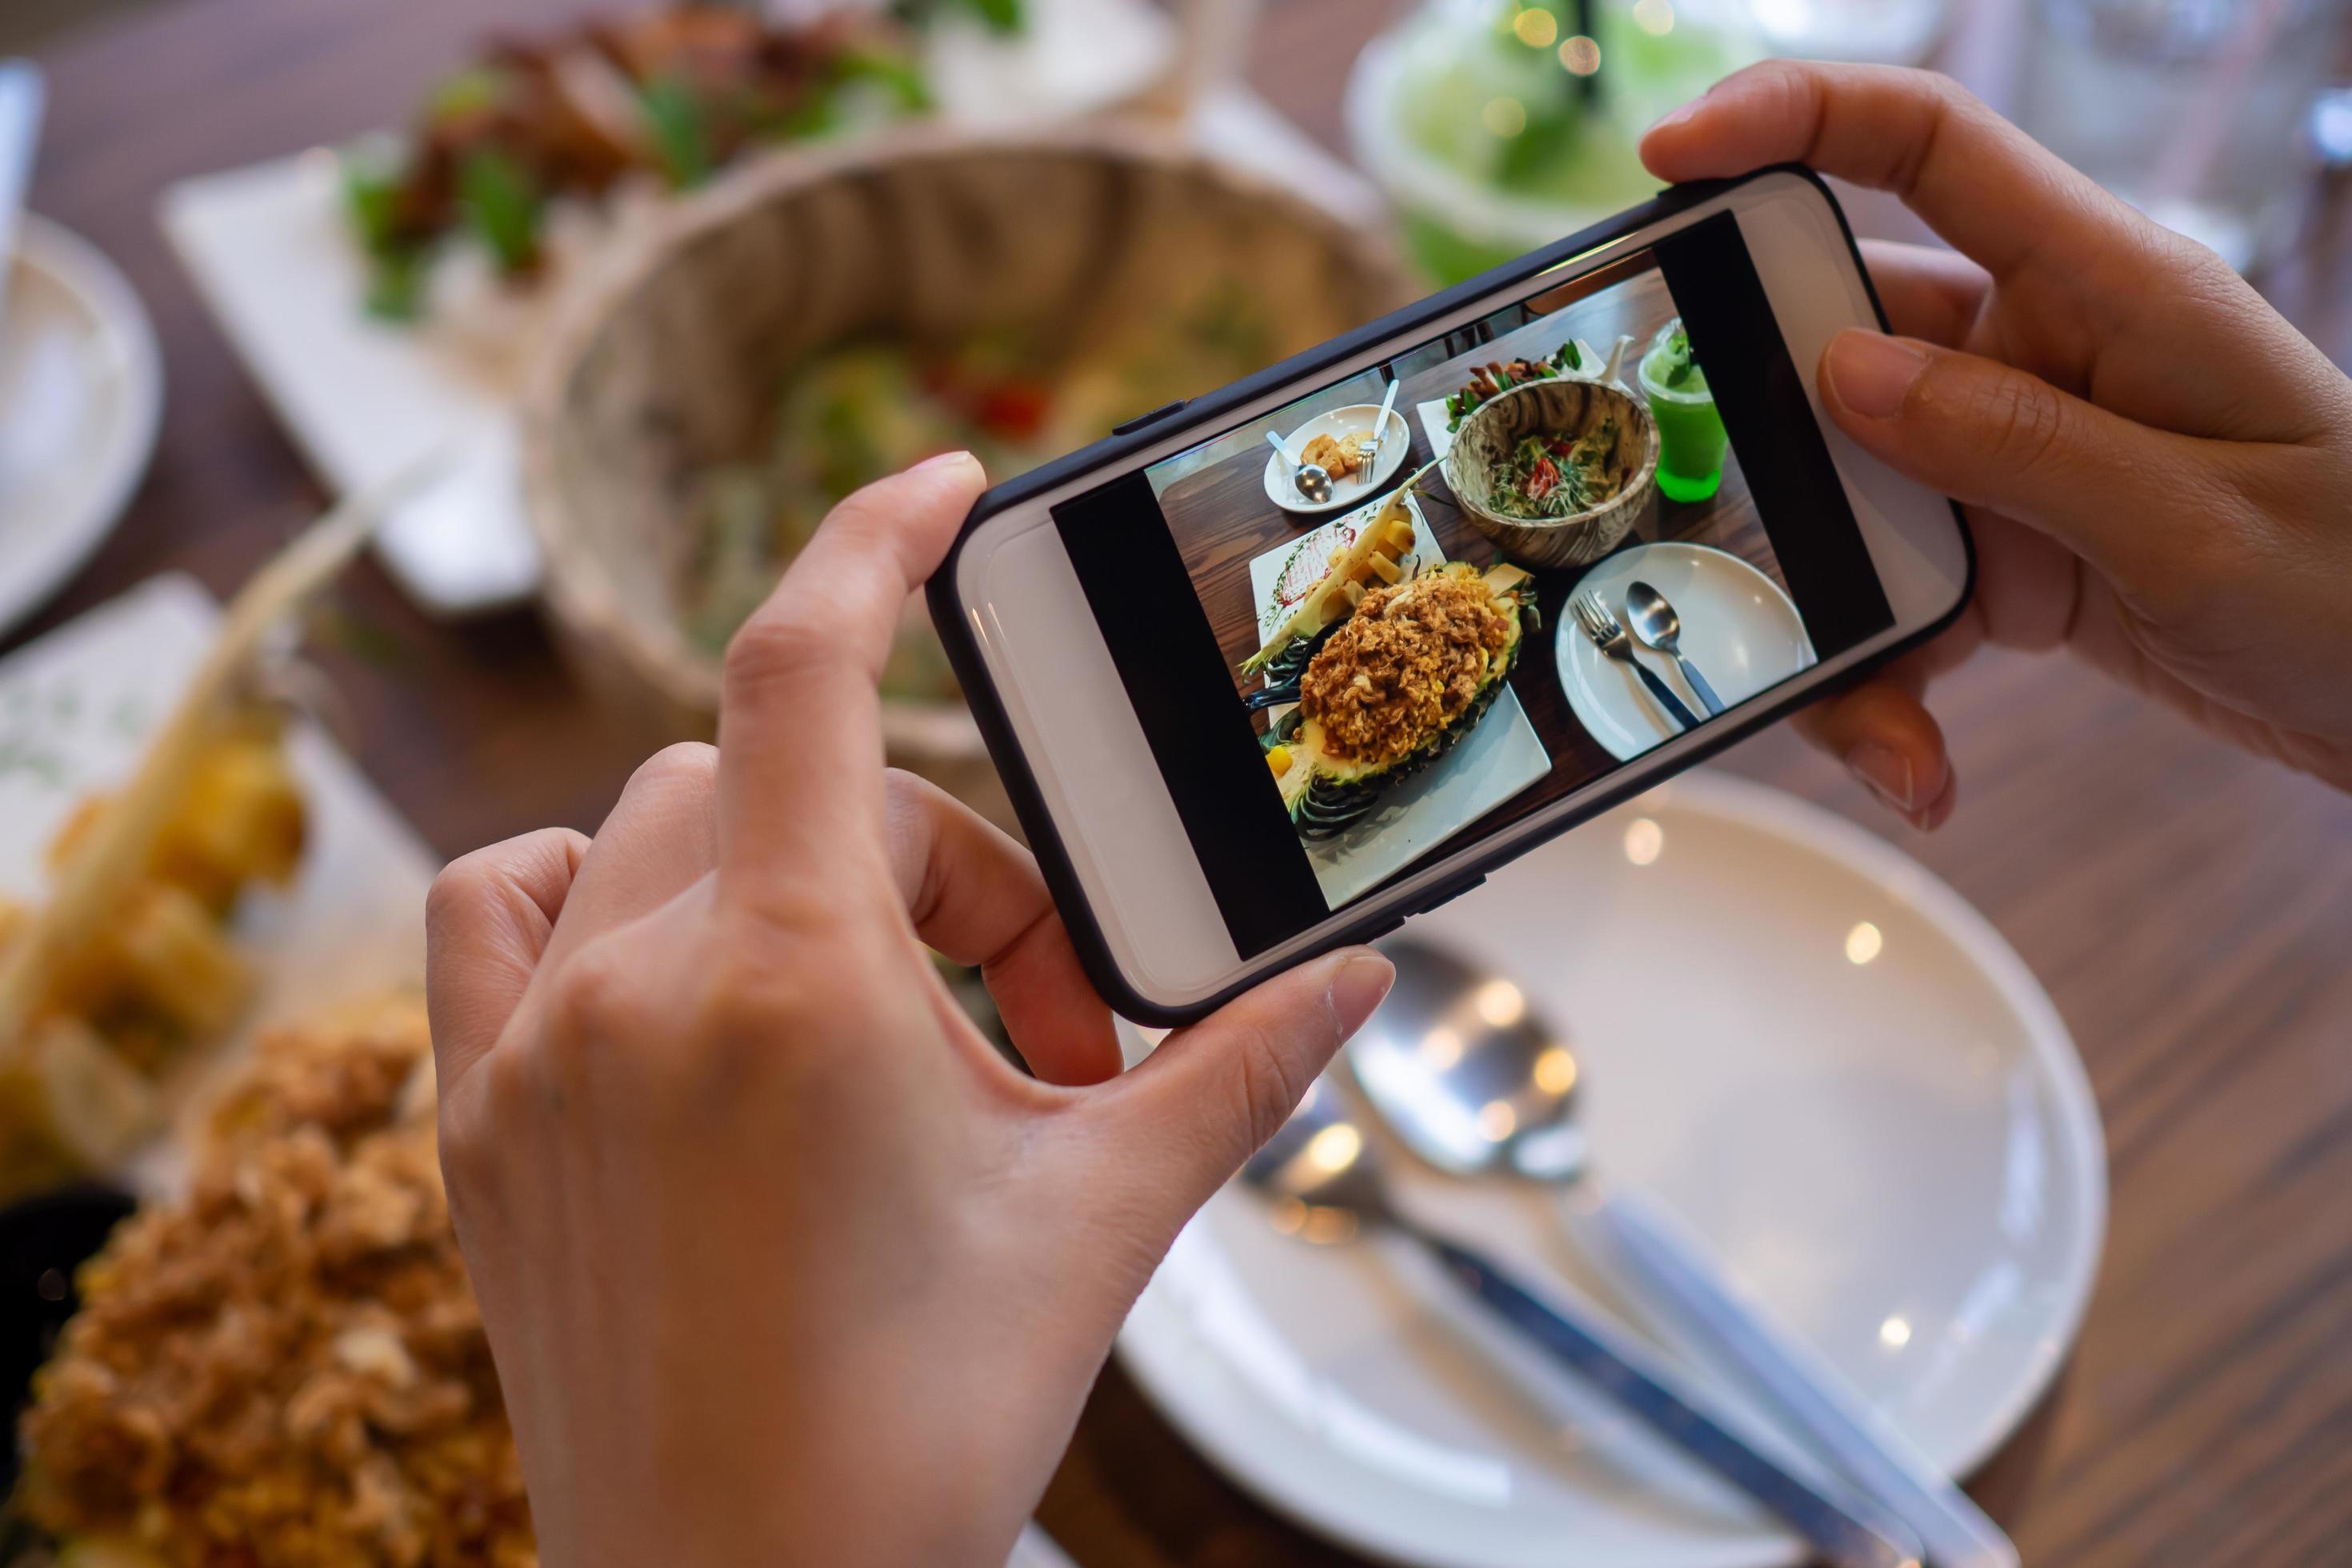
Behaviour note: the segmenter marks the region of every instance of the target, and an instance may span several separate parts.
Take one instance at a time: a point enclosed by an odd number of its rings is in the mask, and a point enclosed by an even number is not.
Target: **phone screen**
[[[1725,213],[1572,279],[1537,278],[1520,300],[1053,509],[1055,523],[1238,951],[1254,957],[1444,854],[1471,846],[1622,767],[1653,747],[1891,627],[1895,619],[1735,218]],[[1589,635],[1578,604],[1600,612]]]

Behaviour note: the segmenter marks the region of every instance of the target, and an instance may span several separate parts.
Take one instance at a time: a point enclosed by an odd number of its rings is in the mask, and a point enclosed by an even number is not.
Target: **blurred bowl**
[[[698,473],[755,452],[769,437],[788,372],[805,356],[840,342],[897,337],[930,342],[1003,327],[1049,335],[1055,343],[1097,342],[1218,286],[1244,289],[1269,329],[1265,363],[1311,346],[1412,299],[1415,286],[1385,242],[1258,178],[1212,162],[1145,128],[1096,124],[983,137],[933,125],[764,161],[685,203],[572,294],[524,405],[528,509],[548,563],[545,599],[561,641],[596,688],[674,734],[709,733],[718,708],[720,662],[681,626],[681,590],[697,540],[689,504]],[[977,732],[959,701],[886,701],[885,741],[898,760],[983,756]]]
[[[1522,384],[1487,401],[1465,419],[1444,459],[1444,479],[1472,523],[1523,566],[1560,567],[1590,563],[1613,549],[1654,507],[1659,442],[1654,420],[1641,398],[1606,382],[1564,377]],[[1602,469],[1621,483],[1613,496],[1580,512],[1554,519],[1530,520],[1498,510],[1494,504],[1494,475],[1526,436],[1556,435],[1573,441],[1612,419],[1617,422],[1618,438],[1604,453]]]
[[[1748,6],[1739,0],[1675,0],[1671,5],[1601,0],[1594,15],[1600,63],[1594,96],[1582,100],[1546,31],[1543,48],[1515,47],[1507,25],[1526,10],[1494,0],[1426,0],[1360,53],[1346,86],[1345,118],[1354,158],[1383,189],[1417,264],[1439,283],[1455,284],[1609,217],[1654,195],[1662,186],[1640,163],[1637,142],[1649,123],[1726,74],[1763,57]],[[1584,111],[1565,121],[1551,110],[1576,100]]]

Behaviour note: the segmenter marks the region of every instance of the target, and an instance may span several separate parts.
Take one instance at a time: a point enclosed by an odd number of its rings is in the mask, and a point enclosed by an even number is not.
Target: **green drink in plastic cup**
[[[1729,440],[1703,372],[1693,358],[1679,317],[1663,327],[1639,365],[1639,379],[1660,435],[1660,458],[1655,478],[1660,490],[1669,499],[1685,503],[1711,499],[1720,483]]]

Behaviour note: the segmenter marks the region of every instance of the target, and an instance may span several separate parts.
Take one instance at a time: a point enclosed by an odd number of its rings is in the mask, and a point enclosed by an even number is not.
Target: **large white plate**
[[[1737,556],[1706,545],[1672,542],[1636,546],[1599,562],[1574,587],[1576,595],[1597,591],[1622,623],[1626,623],[1625,591],[1637,579],[1655,588],[1675,606],[1682,626],[1677,645],[1729,709],[1817,662],[1800,613],[1777,583]],[[1654,700],[1632,668],[1602,655],[1565,611],[1555,628],[1555,656],[1570,706],[1591,734],[1620,761],[1629,761],[1678,732],[1678,727]],[[1705,717],[1705,709],[1671,658],[1635,644],[1634,656],[1679,696],[1694,714]]]
[[[2079,1327],[2102,1247],[2105,1198],[2102,1134],[2087,1081],[2061,1019],[2024,964],[1984,919],[1920,866],[1844,819],[1759,785],[1696,773],[1531,854],[1412,929],[1509,973],[1575,1044],[1597,1170],[1673,1210],[1785,1326],[1810,1342],[1938,1465],[1965,1475],[2014,1429],[2050,1381]],[[1121,1332],[1124,1363],[1178,1427],[1236,1482],[1317,1531],[1387,1560],[1479,1568],[1560,1563],[1760,1568],[1802,1560],[1797,1542],[1603,1405],[1512,1357],[1475,1306],[1393,1242],[1319,1250],[1274,1232],[1253,1194],[1228,1187],[1187,1227]],[[1576,1293],[1607,1296],[1569,1248],[1542,1194],[1402,1169],[1412,1205]]]
[[[27,215],[20,229],[0,324],[0,637],[49,597],[108,537],[134,492],[154,447],[163,397],[161,363],[148,317],[135,293],[101,253],[61,227]]]
[[[120,784],[135,766],[154,724],[166,713],[210,645],[219,624],[219,609],[193,578],[159,577],[58,629],[0,663],[0,896],[35,902],[47,889],[43,856],[63,818],[85,795]],[[249,1027],[299,1018],[331,1005],[424,981],[424,899],[439,862],[321,729],[305,721],[291,728],[287,744],[309,811],[306,846],[297,878],[286,890],[255,889],[241,905],[236,929],[241,949],[260,972]],[[164,1151],[128,1173],[143,1188],[168,1184],[175,1167]]]

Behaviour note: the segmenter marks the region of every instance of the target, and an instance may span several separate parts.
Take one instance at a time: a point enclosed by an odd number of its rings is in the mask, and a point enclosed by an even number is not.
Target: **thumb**
[[[1355,948],[1331,954],[1264,983],[1201,1023],[1171,1034],[1144,1063],[1106,1087],[1105,1120],[1120,1164],[1138,1183],[1134,1202],[1158,1211],[1171,1234],[1278,1130],[1340,1046],[1367,1020],[1387,994],[1395,975],[1390,961],[1370,949]]]
[[[2149,525],[2151,519],[2181,515],[2180,499],[2201,489],[2191,439],[2142,426],[2057,389],[2038,377],[1991,360],[1910,339],[1848,329],[1831,342],[1818,378],[1824,401],[1838,424],[1859,443],[1900,472],[1962,502],[2000,513],[2051,536],[2113,578],[2140,582],[2164,555],[2177,556],[2181,542]]]

